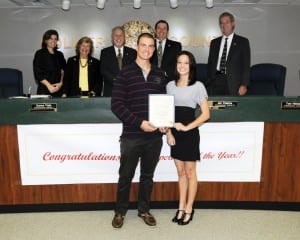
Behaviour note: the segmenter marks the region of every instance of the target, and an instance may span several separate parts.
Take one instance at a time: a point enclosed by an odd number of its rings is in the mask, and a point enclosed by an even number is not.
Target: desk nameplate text
[[[30,105],[32,106],[31,107],[30,111],[33,112],[37,112],[35,111],[42,112],[48,112],[50,111],[57,112],[57,103],[34,103]]]
[[[286,110],[300,110],[300,102],[286,101],[282,101],[281,104],[281,109]]]
[[[237,107],[238,103],[237,101],[208,101],[209,107],[212,110],[216,110],[228,108],[235,107]]]

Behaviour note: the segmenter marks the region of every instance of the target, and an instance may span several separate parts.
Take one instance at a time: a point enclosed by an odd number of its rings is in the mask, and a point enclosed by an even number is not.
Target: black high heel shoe
[[[178,220],[178,225],[186,225],[190,223],[190,221],[192,221],[194,213],[194,208],[191,213],[187,213],[185,212],[183,216],[180,220],[179,222]],[[187,215],[188,216],[190,217],[185,221]]]
[[[172,220],[172,222],[177,223],[183,219],[184,215],[184,210],[177,210],[177,211],[175,215]],[[183,212],[182,216],[180,217],[182,218],[178,218],[180,212]]]

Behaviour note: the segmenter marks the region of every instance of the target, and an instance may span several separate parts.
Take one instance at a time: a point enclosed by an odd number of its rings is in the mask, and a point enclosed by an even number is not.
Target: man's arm
[[[114,86],[112,91],[111,104],[111,109],[114,114],[124,123],[137,126],[137,127],[141,127],[143,121],[144,120],[140,119],[129,110],[126,104],[127,102],[128,94],[127,96],[126,76],[124,76],[122,72],[117,77],[114,83]]]
[[[238,95],[242,96],[246,94],[247,92],[247,86],[249,85],[250,77],[250,67],[251,57],[249,40],[245,38],[242,40],[244,41],[243,46],[241,49],[242,53],[242,67],[243,69],[242,74],[241,78],[242,76],[241,86],[240,86],[238,91]]]
[[[244,43],[242,48],[241,48],[243,60],[242,58],[243,65],[242,68],[243,68],[242,79],[242,85],[247,86],[248,86],[250,78],[250,63],[251,59],[250,48],[249,40],[248,39],[244,39]]]

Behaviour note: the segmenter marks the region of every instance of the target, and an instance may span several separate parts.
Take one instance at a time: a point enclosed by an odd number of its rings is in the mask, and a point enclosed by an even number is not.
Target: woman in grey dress
[[[203,84],[196,79],[196,64],[194,56],[189,51],[183,51],[177,55],[176,75],[175,80],[168,83],[167,88],[167,94],[173,94],[175,99],[175,123],[173,128],[166,133],[168,143],[171,147],[171,156],[174,160],[177,169],[179,185],[179,207],[172,221],[181,225],[185,225],[192,221],[194,212],[193,205],[197,190],[198,180],[197,182],[196,166],[196,162],[200,160],[200,151],[199,149],[200,139],[198,127],[208,120],[210,116],[209,108],[207,98],[208,98],[206,90]],[[195,118],[195,111],[197,107],[200,107],[200,115]]]

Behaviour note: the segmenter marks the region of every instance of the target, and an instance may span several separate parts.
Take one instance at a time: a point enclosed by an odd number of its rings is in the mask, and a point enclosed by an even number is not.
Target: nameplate
[[[284,101],[285,102],[281,102],[281,109],[286,110],[299,110],[300,108],[300,102]]]
[[[31,107],[30,111],[32,111],[37,112],[35,111],[42,112],[57,112],[57,103],[34,103],[30,105],[32,106]]]
[[[208,101],[209,107],[211,110],[215,110],[228,108],[237,107],[238,103],[237,101]]]

